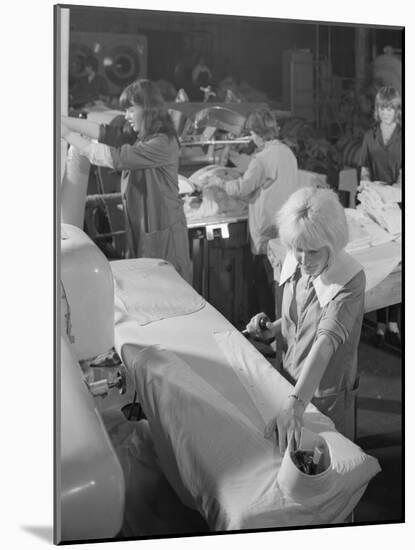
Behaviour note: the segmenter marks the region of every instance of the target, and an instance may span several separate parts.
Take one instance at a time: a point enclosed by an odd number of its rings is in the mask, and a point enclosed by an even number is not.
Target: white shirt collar
[[[349,281],[363,269],[362,265],[344,250],[339,253],[332,265],[312,281],[318,299],[321,307],[323,307],[328,304]],[[283,285],[296,271],[298,263],[292,251],[288,251],[282,267],[279,285]]]

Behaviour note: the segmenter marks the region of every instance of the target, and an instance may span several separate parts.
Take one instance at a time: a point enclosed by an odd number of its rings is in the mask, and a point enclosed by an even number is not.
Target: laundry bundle
[[[184,211],[188,221],[200,220],[214,217],[220,215],[243,216],[247,216],[247,202],[237,197],[230,197],[222,187],[214,185],[209,185],[213,178],[225,181],[232,180],[238,178],[241,174],[235,169],[215,165],[211,165],[203,168],[194,173],[189,179],[191,183],[200,193],[196,196],[192,196],[184,197]]]
[[[394,237],[398,237],[401,233],[401,210],[399,204],[402,199],[401,187],[394,185],[386,185],[380,182],[365,182],[360,183],[357,196],[359,203],[357,209],[365,214],[374,221],[382,228]]]

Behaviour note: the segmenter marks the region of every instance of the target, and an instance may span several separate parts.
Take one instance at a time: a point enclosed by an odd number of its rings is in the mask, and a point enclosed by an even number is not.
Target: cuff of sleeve
[[[333,347],[333,351],[334,353],[337,349],[339,345],[343,344],[345,340],[342,340],[338,334],[334,332],[327,329],[324,329],[320,328],[317,332],[317,338],[324,335],[325,336],[329,339]]]

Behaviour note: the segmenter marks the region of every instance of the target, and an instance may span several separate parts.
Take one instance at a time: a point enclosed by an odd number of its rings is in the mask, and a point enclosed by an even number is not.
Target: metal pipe
[[[251,142],[253,138],[245,138],[222,140],[211,140],[189,141],[185,141],[181,142],[181,146],[183,147],[207,145],[211,145],[232,144],[247,144]]]

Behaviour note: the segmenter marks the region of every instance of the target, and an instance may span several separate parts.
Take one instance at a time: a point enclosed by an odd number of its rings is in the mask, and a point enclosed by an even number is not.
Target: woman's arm
[[[264,172],[261,164],[256,159],[252,159],[246,171],[242,177],[234,180],[223,181],[219,176],[212,176],[209,181],[209,186],[218,186],[225,190],[228,195],[248,199],[259,189],[262,187],[264,176]]]
[[[79,118],[73,117],[62,116],[62,122],[67,128],[69,130],[88,137],[92,139],[98,139],[100,131],[100,125],[96,122],[90,121],[86,119]]]
[[[364,271],[360,270],[328,304],[316,328],[316,339],[304,363],[292,393],[285,400],[277,418],[268,424],[265,435],[270,438],[277,428],[280,448],[283,453],[291,436],[294,435],[296,442],[299,443],[301,428],[303,421],[304,410],[314,395],[330,362],[332,357],[339,345],[344,344],[352,332],[353,328],[357,322],[361,323],[363,315],[365,285],[366,281]]]
[[[103,144],[93,142],[89,139],[69,130],[64,124],[62,124],[61,131],[61,137],[69,144],[79,150],[80,153],[89,159],[92,164],[105,167],[114,168],[110,147]]]
[[[133,170],[151,168],[156,168],[175,164],[179,162],[179,148],[175,138],[161,134],[147,140],[137,142],[133,145],[126,144],[119,148],[110,147],[114,168],[119,171],[124,170]]]
[[[277,417],[266,428],[266,437],[272,437],[273,433],[277,430],[278,444],[282,455],[284,453],[291,438],[293,436],[298,447],[301,434],[301,428],[303,424],[303,415],[306,407],[311,400],[319,384],[335,350],[333,342],[331,338],[325,334],[321,334],[317,339],[313,345],[303,367],[299,378],[292,392],[287,396]]]

